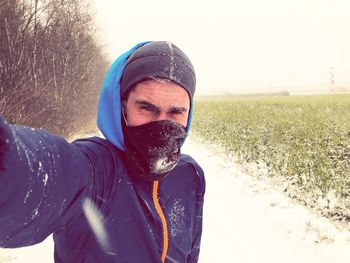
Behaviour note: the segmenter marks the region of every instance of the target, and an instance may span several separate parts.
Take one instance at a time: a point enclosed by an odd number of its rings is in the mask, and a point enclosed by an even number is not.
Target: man
[[[118,58],[112,65],[105,78],[99,102],[98,125],[106,139],[96,137],[78,140],[72,143],[66,142],[63,138],[51,135],[44,131],[15,125],[8,125],[4,120],[0,120],[0,247],[18,247],[32,245],[40,242],[53,232],[55,247],[55,262],[138,262],[197,262],[198,258],[202,227],[202,211],[205,182],[202,170],[190,156],[180,154],[180,148],[184,141],[190,126],[195,86],[195,75],[193,67],[187,56],[176,46],[168,42],[149,42],[139,44]]]

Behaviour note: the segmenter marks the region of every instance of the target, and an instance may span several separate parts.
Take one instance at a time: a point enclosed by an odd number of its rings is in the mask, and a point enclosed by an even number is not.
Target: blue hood
[[[120,82],[126,63],[128,59],[132,54],[135,50],[150,42],[143,42],[138,44],[115,60],[108,71],[106,75],[103,83],[99,101],[97,121],[97,124],[100,130],[107,140],[114,144],[119,150],[125,151],[124,142],[124,137],[122,129],[122,122],[120,90]],[[192,117],[193,105],[193,101],[191,101],[191,106],[186,130],[189,131]]]

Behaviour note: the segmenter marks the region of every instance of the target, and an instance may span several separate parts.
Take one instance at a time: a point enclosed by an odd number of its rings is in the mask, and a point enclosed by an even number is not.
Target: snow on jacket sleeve
[[[0,247],[18,247],[31,245],[42,241],[53,232],[63,228],[73,220],[80,209],[85,195],[90,191],[92,168],[88,158],[84,155],[79,146],[69,143],[60,137],[51,135],[43,130],[37,130],[22,126],[14,125],[9,125],[0,117]]]
[[[205,193],[205,182],[204,173],[200,166],[196,163],[195,169],[197,174],[199,178],[198,189],[196,200],[196,205],[195,218],[196,222],[195,226],[193,230],[193,236],[194,236],[192,244],[192,249],[189,255],[188,254],[187,262],[190,263],[194,263],[198,262],[199,255],[200,249],[200,245],[202,232],[203,214],[204,195]]]

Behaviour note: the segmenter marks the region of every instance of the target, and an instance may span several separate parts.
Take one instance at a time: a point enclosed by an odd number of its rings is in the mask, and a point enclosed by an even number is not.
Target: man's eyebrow
[[[168,110],[171,112],[187,112],[188,110],[188,108],[187,107],[179,106],[173,106]]]
[[[150,108],[151,109],[158,110],[161,108],[153,104],[148,101],[144,100],[136,100],[135,103],[136,104],[143,106],[146,106]]]

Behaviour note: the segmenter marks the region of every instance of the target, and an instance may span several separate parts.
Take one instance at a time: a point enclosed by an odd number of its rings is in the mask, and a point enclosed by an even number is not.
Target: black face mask
[[[180,155],[180,148],[186,136],[186,131],[184,126],[168,120],[163,120],[145,124],[143,125],[130,127],[130,126],[125,127],[125,151],[128,168],[131,172],[133,176],[149,181],[154,181],[162,179],[175,167],[178,162]]]

